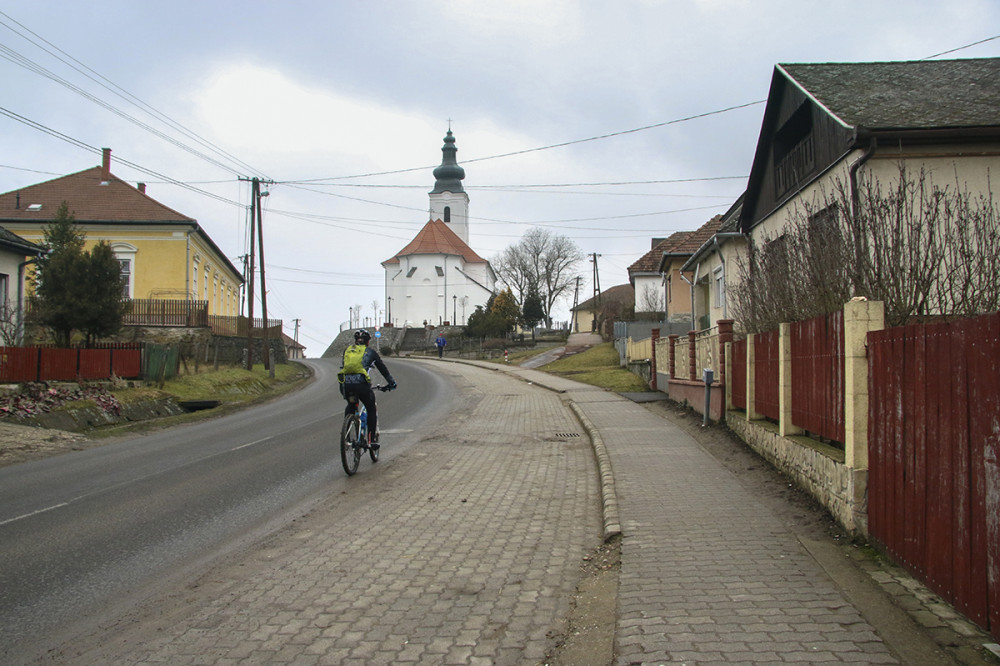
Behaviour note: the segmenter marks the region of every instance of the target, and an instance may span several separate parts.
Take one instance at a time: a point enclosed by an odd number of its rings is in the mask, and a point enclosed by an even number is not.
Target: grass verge
[[[567,356],[539,368],[546,372],[617,392],[641,392],[650,390],[645,380],[620,366],[619,354],[612,343],[602,343],[579,353]]]

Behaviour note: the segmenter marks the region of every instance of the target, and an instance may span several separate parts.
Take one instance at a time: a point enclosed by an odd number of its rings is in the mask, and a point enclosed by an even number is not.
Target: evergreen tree
[[[121,329],[123,317],[128,306],[124,297],[125,279],[121,272],[121,263],[114,254],[109,243],[102,241],[86,253],[87,263],[87,289],[89,296],[87,300],[84,319],[79,323],[79,328],[85,333],[88,347],[98,339],[116,334]]]
[[[525,297],[521,315],[521,321],[524,326],[532,331],[532,336],[534,339],[534,329],[537,324],[545,319],[545,314],[544,305],[537,289],[531,289]]]
[[[63,202],[57,211],[53,223],[45,229],[43,245],[49,252],[39,258],[34,278],[33,315],[37,322],[50,330],[57,346],[69,346],[72,333],[82,315],[81,310],[87,292],[80,288],[85,283],[84,234],[76,227],[74,218],[69,212],[67,203]]]

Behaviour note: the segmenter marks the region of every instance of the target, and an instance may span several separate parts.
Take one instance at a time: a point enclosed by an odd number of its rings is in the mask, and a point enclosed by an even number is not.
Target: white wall
[[[435,254],[430,255],[412,255],[401,257],[399,264],[392,264],[386,267],[387,298],[391,298],[391,323],[395,326],[422,326],[425,322],[436,325],[445,320],[462,326],[478,305],[485,305],[491,293],[475,282],[486,286],[490,291],[495,286],[486,264],[465,264],[460,256]],[[445,275],[438,275],[437,267],[441,267]],[[457,269],[460,269],[473,278],[474,282]],[[406,275],[414,268],[411,278]]]

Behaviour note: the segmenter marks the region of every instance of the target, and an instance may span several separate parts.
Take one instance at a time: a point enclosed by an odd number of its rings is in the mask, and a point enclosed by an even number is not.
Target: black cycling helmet
[[[371,340],[371,335],[367,330],[363,329],[358,329],[354,334],[355,342],[363,341],[366,343]]]

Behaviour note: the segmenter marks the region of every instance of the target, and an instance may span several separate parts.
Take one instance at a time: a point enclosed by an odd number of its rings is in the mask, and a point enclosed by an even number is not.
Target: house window
[[[412,277],[417,270],[417,267],[411,267],[407,273],[406,277],[408,278]]]
[[[9,275],[0,273],[0,309],[5,313],[10,300],[8,290],[10,286],[10,279]]]
[[[121,269],[121,274],[124,280],[123,295],[124,298],[134,298],[134,286],[135,260],[138,249],[134,246],[128,243],[120,242],[111,243],[111,248],[113,253],[120,263]]]
[[[444,209],[444,219],[443,221],[448,224],[451,220],[451,213],[450,206],[445,206]]]
[[[721,308],[723,305],[725,297],[725,288],[723,271],[721,265],[713,270],[713,278],[715,297],[715,301],[716,307]]]
[[[199,262],[196,258],[193,264],[193,278],[192,283],[194,286],[194,290],[190,293],[188,297],[194,297],[196,300],[196,294],[198,282]]]
[[[208,301],[209,299],[209,271],[210,267],[206,266],[204,273],[203,300]]]
[[[119,261],[121,268],[121,273],[123,280],[123,292],[122,296],[125,298],[129,298],[132,292],[132,263],[131,259],[124,259],[120,258]]]
[[[440,266],[435,266],[435,269],[438,276],[444,276],[444,271],[442,267]]]

